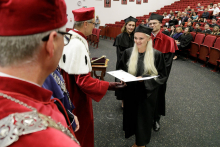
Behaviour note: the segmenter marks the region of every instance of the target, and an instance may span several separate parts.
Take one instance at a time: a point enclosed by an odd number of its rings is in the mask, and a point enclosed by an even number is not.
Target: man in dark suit
[[[188,17],[187,17],[185,12],[184,11],[183,16],[181,20],[183,22],[187,22],[188,21]]]
[[[207,19],[208,19],[209,15],[208,9],[206,8],[204,12],[203,12],[201,17]]]
[[[147,17],[146,22],[144,25],[148,27],[149,27],[149,25],[148,21],[149,21]]]
[[[197,33],[198,32],[202,32],[202,30],[200,28],[201,24],[199,23],[198,22],[195,26],[195,29],[192,31]]]
[[[188,21],[187,26],[189,28],[189,32],[191,32],[195,29],[192,27],[192,22],[190,21]]]
[[[219,28],[219,25],[217,23],[217,19],[218,18],[214,17],[212,19],[212,24],[209,24],[209,25],[212,29],[214,26],[218,26]]]

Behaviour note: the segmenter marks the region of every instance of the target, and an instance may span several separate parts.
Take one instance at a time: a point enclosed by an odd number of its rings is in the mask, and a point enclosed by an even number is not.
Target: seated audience
[[[204,11],[204,6],[201,6],[200,10],[199,8],[198,11]]]
[[[219,28],[219,25],[217,23],[217,19],[216,18],[212,18],[212,24],[209,24],[212,29],[214,26],[218,26]]]
[[[195,29],[192,31],[197,33],[198,32],[202,32],[202,30],[200,28],[201,24],[199,23],[198,22],[195,26]]]
[[[171,26],[171,24],[176,25],[178,25],[178,21],[179,20],[175,19],[175,16],[171,16],[171,19],[169,21],[169,26]]]
[[[211,8],[209,4],[207,7],[208,11],[213,11],[214,10],[212,6]]]
[[[176,51],[176,56],[180,55],[179,54],[179,52],[180,50],[181,51],[185,52],[187,48],[188,49],[189,49],[191,45],[191,41],[193,40],[193,36],[190,34],[189,29],[190,28],[186,27],[183,34],[181,36],[178,42],[177,40],[176,43],[177,43],[179,51]],[[174,56],[174,59],[178,59],[176,58],[178,57],[175,58]]]
[[[212,8],[213,8],[213,3],[210,3],[209,7]]]
[[[218,8],[220,8],[220,3],[218,3]]]
[[[170,35],[170,34],[167,28],[167,25],[164,25],[163,27],[164,31],[162,31],[162,33],[168,36]]]
[[[149,27],[149,25],[148,21],[149,21],[147,17],[146,22],[144,25],[148,27]]]
[[[202,14],[201,18],[208,19],[209,15],[208,9],[206,8],[204,12]]]
[[[188,17],[185,15],[188,15],[184,12],[181,20],[183,21],[181,22],[187,22],[188,21]]]
[[[219,14],[219,7],[218,9],[217,4],[214,4],[213,9],[213,17],[217,17]]]
[[[213,29],[212,33],[210,34],[216,35],[220,35],[219,31],[219,27],[218,26],[214,26]]]
[[[194,21],[198,21],[198,15],[194,12],[193,11],[192,18],[193,23]]]
[[[190,7],[189,5],[186,9],[187,11],[191,11]]]
[[[201,4],[199,2],[196,8],[201,8]]]
[[[195,29],[192,27],[192,22],[190,21],[188,21],[187,26],[189,28],[189,32],[191,32]]]
[[[185,29],[184,24],[185,26],[185,22],[182,22],[180,25],[180,26],[182,29],[183,31]]]
[[[169,19],[169,15],[168,17],[167,12],[164,12],[163,17],[164,15],[164,19]]]
[[[176,28],[175,25],[173,25],[169,28],[171,29],[170,33],[170,37],[174,38],[173,37],[173,36],[176,32]]]
[[[178,16],[180,20],[182,16],[182,15],[181,11],[178,11],[177,16],[177,18]]]
[[[171,12],[173,15],[173,12],[174,11],[170,10],[170,14],[168,14],[169,18],[171,17]]]
[[[194,9],[191,9],[191,11],[189,15],[191,17],[192,17],[194,12],[195,12]]]
[[[202,31],[202,33],[209,34],[213,33],[212,32],[210,29],[210,28],[209,24],[205,24],[204,28],[206,29]]]
[[[176,29],[176,33],[172,36],[173,39],[179,41],[180,40],[180,36],[184,33],[182,33],[182,28],[181,27],[177,27]]]
[[[145,23],[143,19],[141,22],[141,25],[145,25]]]
[[[203,23],[206,22],[207,22],[207,20],[203,18],[199,18],[198,21],[199,22]]]

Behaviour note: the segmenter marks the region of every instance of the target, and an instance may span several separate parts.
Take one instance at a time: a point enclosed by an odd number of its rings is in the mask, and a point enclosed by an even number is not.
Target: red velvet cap
[[[95,11],[94,7],[89,7],[91,8],[82,8],[74,10],[72,10],[72,12],[74,16],[74,20],[77,21],[84,21],[89,20],[94,18],[94,15]]]
[[[1,0],[0,3],[0,36],[18,36],[35,34],[59,28],[63,26],[67,23],[66,9],[66,5],[64,0]]]

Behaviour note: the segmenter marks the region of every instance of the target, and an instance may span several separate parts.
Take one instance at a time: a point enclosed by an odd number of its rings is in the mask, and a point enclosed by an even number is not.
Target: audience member
[[[218,26],[219,28],[219,25],[217,23],[217,19],[216,18],[212,18],[212,24],[210,24],[210,27],[213,28],[214,26]]]
[[[100,20],[98,14],[96,17],[95,24],[95,28],[98,29],[99,29],[100,24]]]
[[[169,21],[169,26],[174,25],[178,25],[178,20],[174,18],[176,17],[174,16],[173,15]]]
[[[210,3],[209,7],[210,5],[210,8],[213,8],[213,3]]]
[[[201,18],[198,19],[198,22],[205,23],[203,22],[207,22],[207,20],[201,17]]]
[[[217,17],[219,14],[219,7],[218,9],[217,4],[214,4],[213,9],[213,17]]]
[[[194,12],[195,12],[194,9],[191,9],[191,11],[189,15],[191,17],[192,17]]]
[[[209,4],[207,7],[208,11],[213,11],[214,10],[212,6],[211,8]]]
[[[164,15],[164,19],[169,19],[169,15],[168,17],[167,12],[164,12],[163,17]]]
[[[167,25],[163,25],[164,32],[163,30],[162,33],[168,36],[170,35],[170,34],[167,28]]]
[[[147,17],[146,22],[144,25],[148,27],[149,27],[149,25],[148,21],[149,21]]]
[[[182,31],[182,27],[177,27],[176,29],[176,33],[171,37],[176,41],[174,42],[178,42],[179,41],[182,34],[183,34]],[[173,59],[176,60],[177,58],[177,52],[176,50],[175,55]]]
[[[193,40],[193,37],[189,31],[189,29],[190,28],[186,27],[183,34],[181,36],[178,42],[177,40],[176,42],[178,46],[179,51],[178,49],[176,52],[177,54],[175,55],[179,56],[180,51],[184,52],[185,54],[186,49],[189,49],[191,45],[191,41]]]
[[[191,11],[190,7],[189,5],[186,9],[187,11]]]
[[[170,9],[170,14],[168,14],[169,18],[171,17],[171,13],[173,13],[172,9],[171,11]]]
[[[204,6],[201,6],[200,10],[199,8],[198,11],[204,11]]]
[[[175,25],[173,25],[169,28],[171,28],[170,35],[170,37],[174,37],[172,36],[176,33],[176,29]]]
[[[198,15],[194,12],[193,11],[192,18],[193,23],[194,21],[198,21]]]
[[[209,24],[205,24],[204,29],[206,29],[202,31],[202,33],[209,34],[213,33],[212,32],[210,29],[210,28]]]
[[[196,32],[202,32],[202,30],[200,28],[201,24],[200,23],[196,23],[195,28],[193,31],[194,32],[198,33]]]
[[[208,9],[206,7],[205,10],[202,14],[201,18],[208,19],[209,15]]]
[[[182,29],[183,31],[185,29],[184,25],[185,27],[185,22],[182,22],[180,25],[180,26]]]
[[[191,32],[195,29],[192,27],[192,22],[190,21],[188,21],[187,26],[189,29],[188,31]]]
[[[183,13],[182,22],[187,22],[188,21],[188,17],[186,16],[187,14],[185,12]]]
[[[218,8],[220,8],[220,3],[218,3]]]
[[[210,34],[216,35],[220,35],[219,31],[219,27],[218,26],[214,26],[213,29],[212,33]]]
[[[178,11],[177,16],[177,18],[178,16],[180,20],[182,16],[182,15],[181,11]]]
[[[201,4],[199,2],[196,8],[201,8]]]
[[[143,19],[141,22],[141,25],[145,25],[145,23]]]

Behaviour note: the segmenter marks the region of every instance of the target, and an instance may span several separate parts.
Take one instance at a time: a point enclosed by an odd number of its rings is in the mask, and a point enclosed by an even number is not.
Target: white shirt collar
[[[20,80],[22,81],[29,82],[30,83],[38,86],[41,87],[41,86],[33,82],[22,79],[14,76],[12,76],[8,74],[6,74],[2,72],[0,72],[0,77],[7,77]]]

